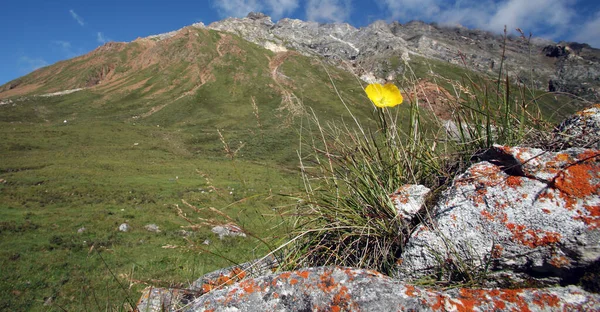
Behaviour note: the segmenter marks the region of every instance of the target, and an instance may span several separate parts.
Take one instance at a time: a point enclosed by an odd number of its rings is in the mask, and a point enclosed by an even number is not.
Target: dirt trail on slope
[[[276,85],[276,89],[282,94],[282,101],[280,107],[276,110],[281,113],[286,112],[285,121],[285,126],[291,125],[294,118],[303,115],[305,111],[299,98],[292,92],[287,89],[286,86],[290,88],[294,86],[293,85],[288,77],[278,72],[279,67],[283,64],[288,57],[295,55],[299,55],[299,53],[294,51],[278,52],[273,58],[269,58],[269,67],[272,78]]]

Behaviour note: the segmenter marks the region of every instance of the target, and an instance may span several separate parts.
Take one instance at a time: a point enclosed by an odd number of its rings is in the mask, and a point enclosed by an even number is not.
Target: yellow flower
[[[370,100],[378,107],[392,107],[400,104],[403,102],[403,98],[398,88],[392,83],[388,83],[383,86],[378,83],[374,83],[369,85],[364,89]]]

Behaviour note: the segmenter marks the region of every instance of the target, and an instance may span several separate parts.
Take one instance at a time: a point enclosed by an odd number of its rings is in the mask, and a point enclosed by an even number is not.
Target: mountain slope
[[[546,39],[507,36],[506,41],[503,36],[484,31],[469,29],[462,27],[452,27],[413,21],[405,24],[377,21],[366,27],[358,29],[346,23],[321,24],[285,18],[273,23],[269,17],[261,13],[251,13],[244,19],[231,18],[209,24],[208,28],[235,33],[248,40],[264,46],[276,44],[295,49],[308,55],[318,55],[336,62],[342,61],[350,64],[357,75],[372,74],[377,77],[385,79],[401,78],[406,68],[392,59],[410,60],[415,55],[431,60],[438,60],[465,67],[470,70],[486,74],[497,75],[502,59],[504,69],[511,77],[537,89],[568,92],[591,101],[600,101],[600,50],[592,48],[588,45],[575,43],[555,43]],[[561,53],[551,53],[551,51],[561,51]]]

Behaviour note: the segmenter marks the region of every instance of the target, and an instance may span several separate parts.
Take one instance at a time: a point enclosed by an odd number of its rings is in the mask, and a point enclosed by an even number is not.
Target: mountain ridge
[[[196,23],[177,30],[137,39],[128,43],[108,43],[85,55],[73,59],[77,59],[91,55],[100,55],[104,52],[131,44],[149,45],[180,36],[184,32],[193,29],[204,29],[231,33],[276,53],[288,50],[295,50],[306,56],[318,56],[360,77],[367,82],[393,80],[404,77],[408,69],[404,63],[414,57],[437,60],[489,75],[496,75],[500,66],[516,81],[539,90],[569,93],[589,101],[600,101],[600,51],[586,44],[561,42],[557,43],[542,38],[494,34],[490,32],[458,26],[453,27],[414,21],[403,24],[395,22],[376,21],[367,26],[358,28],[346,23],[320,23],[295,19],[283,18],[274,23],[268,15],[252,11],[245,18],[227,18],[207,25]],[[0,99],[27,92],[7,92],[17,87],[23,76],[0,87]],[[93,85],[103,79],[106,70],[101,70],[97,77],[93,77],[86,83]],[[34,72],[44,71],[47,67]]]

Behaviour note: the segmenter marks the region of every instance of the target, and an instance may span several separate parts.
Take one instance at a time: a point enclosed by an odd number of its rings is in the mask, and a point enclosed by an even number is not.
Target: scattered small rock
[[[227,224],[213,227],[211,231],[216,234],[218,235],[220,240],[227,236],[235,237],[237,236],[246,237],[246,234],[242,231],[240,227],[234,224],[231,223]]]
[[[178,233],[177,234],[184,237],[188,237],[194,234],[193,233],[193,232],[185,230],[180,230],[176,232]]]
[[[118,227],[119,231],[124,232],[128,232],[131,228],[129,224],[127,223],[123,223]]]
[[[206,245],[210,245],[211,241],[208,239],[207,239],[203,241],[203,244]]]
[[[86,230],[86,228],[84,227],[82,227],[78,229],[77,232],[79,234],[81,234],[85,232]]]
[[[147,231],[157,233],[161,232],[158,225],[154,224],[148,224],[143,227],[147,230]]]

